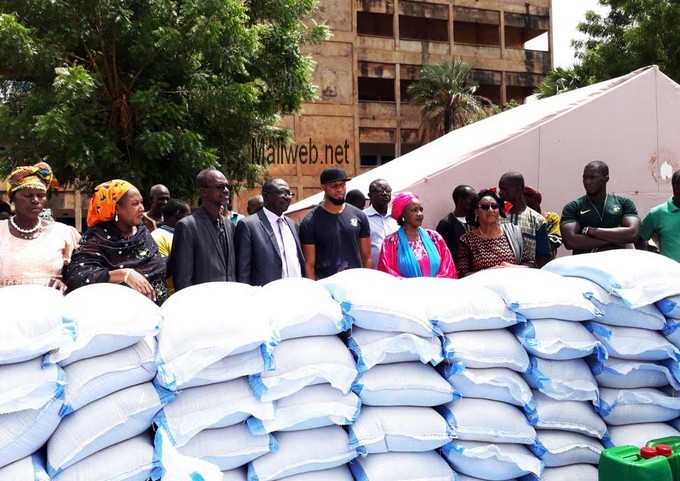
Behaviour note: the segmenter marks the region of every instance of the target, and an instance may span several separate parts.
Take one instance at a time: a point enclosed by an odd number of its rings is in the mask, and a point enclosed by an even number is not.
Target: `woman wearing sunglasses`
[[[435,231],[422,228],[424,207],[418,196],[410,192],[402,192],[395,197],[392,204],[391,216],[396,220],[400,227],[398,231],[387,236],[384,241],[381,250],[378,263],[378,269],[398,277],[438,277],[457,278],[457,272],[450,253],[443,238]]]
[[[519,227],[509,223],[499,224],[499,216],[505,217],[505,203],[496,193],[490,190],[482,190],[472,199],[466,219],[469,225],[474,226],[473,230],[462,235],[456,255],[456,265],[460,277],[485,269],[509,265],[519,265],[522,257],[523,243],[522,235]]]

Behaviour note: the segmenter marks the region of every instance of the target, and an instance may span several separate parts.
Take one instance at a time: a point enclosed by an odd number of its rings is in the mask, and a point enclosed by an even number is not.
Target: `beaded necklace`
[[[16,214],[10,218],[10,222],[14,229],[19,232],[22,238],[31,240],[38,236],[34,234],[39,234],[41,230],[41,226],[42,222],[39,218],[37,223],[33,228],[29,229],[24,229],[18,226],[15,220],[16,218]]]

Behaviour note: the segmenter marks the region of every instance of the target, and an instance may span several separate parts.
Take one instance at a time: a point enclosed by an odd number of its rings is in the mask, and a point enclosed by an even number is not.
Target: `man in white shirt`
[[[290,190],[289,185],[282,179],[271,179],[266,181],[262,188],[264,207],[258,212],[239,221],[236,227],[235,241],[236,249],[236,281],[256,286],[266,284],[275,280],[287,277],[301,277],[304,270],[304,258],[299,238],[299,227],[295,222],[283,215],[288,208],[294,194]]]
[[[397,231],[399,226],[395,219],[391,217],[391,213],[388,207],[391,200],[392,189],[386,180],[382,179],[377,179],[370,184],[368,196],[370,200],[370,206],[363,210],[368,218],[370,228],[371,248],[374,264],[374,268],[377,268],[380,251],[384,240],[386,236]]]

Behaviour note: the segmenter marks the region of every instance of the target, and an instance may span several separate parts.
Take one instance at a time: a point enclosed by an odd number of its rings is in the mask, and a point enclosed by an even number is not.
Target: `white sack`
[[[675,396],[672,390],[668,393],[655,388],[620,389],[600,388],[600,399],[596,406],[596,411],[608,425],[616,425],[648,423],[671,421],[680,415],[680,398]]]
[[[181,386],[182,389],[224,382],[274,369],[275,365],[275,361],[269,346],[261,345],[259,349],[254,349],[243,353],[227,356],[204,368],[195,375],[192,379]]]
[[[340,305],[334,301],[327,290],[319,283],[303,277],[294,277],[276,280],[258,289],[253,295],[252,302],[264,306],[271,324],[280,334],[281,340],[303,337],[334,335],[347,330],[351,327],[351,320],[343,315]]]
[[[0,468],[34,453],[40,449],[55,431],[60,421],[59,411],[63,404],[63,393],[58,397],[53,399],[38,409],[26,410],[0,415],[0,464]]]
[[[548,360],[535,357],[531,357],[531,367],[523,376],[529,386],[536,389],[554,399],[564,401],[595,401],[598,397],[598,386],[586,361],[582,359],[562,360]]]
[[[158,426],[164,428],[170,440],[174,446],[182,446],[203,429],[226,427],[245,421],[250,415],[263,420],[274,419],[275,408],[273,402],[258,402],[244,377],[231,381],[186,389],[179,392],[174,400],[163,408],[157,415],[154,421]]]
[[[176,449],[180,454],[191,457],[198,458],[218,466],[221,471],[231,470],[245,465],[254,459],[271,452],[278,450],[278,444],[274,436],[270,434],[260,435],[252,435],[246,425],[242,423],[224,428],[203,430],[196,435],[183,446]]]
[[[536,401],[536,411],[528,414],[529,420],[532,425],[539,428],[577,432],[601,439],[605,438],[607,434],[607,427],[598,414],[596,414],[591,404],[585,401],[557,401],[538,391],[534,391],[534,397]]]
[[[454,440],[442,448],[442,454],[455,471],[471,476],[491,481],[502,481],[532,473],[538,476],[543,472],[544,464],[532,454],[526,446],[518,444],[490,444],[483,442]]]
[[[261,435],[277,431],[285,431],[302,430],[328,426],[335,424],[340,425],[354,424],[359,416],[361,401],[353,391],[346,394],[328,384],[320,384],[306,387],[292,395],[283,398],[277,401],[275,417],[269,420],[263,420],[253,417],[248,418],[247,423],[248,427],[253,434]]]
[[[441,377],[434,367],[417,362],[378,365],[364,372],[355,385],[353,389],[359,396],[363,404],[371,406],[435,406],[443,404],[460,396],[445,379]]]
[[[463,398],[447,403],[437,409],[445,418],[452,431],[457,434],[457,440],[480,441],[496,443],[534,444],[536,437],[536,433],[521,410],[515,406],[498,401],[483,399],[467,399]]]
[[[655,304],[664,315],[666,317],[671,318],[680,319],[680,295],[675,295],[659,300]]]
[[[525,324],[515,326],[512,330],[527,352],[544,359],[557,360],[566,360],[583,358],[592,354],[599,359],[606,359],[607,353],[602,343],[579,322],[566,321],[555,319],[528,320]]]
[[[47,473],[44,466],[44,461],[38,453],[33,455],[23,458],[0,469],[0,480],[15,481],[51,481]]]
[[[344,314],[351,318],[353,325],[366,329],[393,332],[407,332],[424,337],[432,337],[442,333],[429,320],[425,305],[419,302],[413,302],[413,292],[410,285],[391,275],[374,269],[347,269],[327,278],[318,281],[340,305]]]
[[[271,327],[263,305],[252,302],[252,296],[259,288],[236,282],[212,282],[189,287],[178,292],[169,298],[162,306],[163,322],[162,329],[158,336],[158,382],[166,388],[175,390],[181,388],[194,378],[200,371],[228,356],[242,353],[278,342],[278,335]],[[228,307],[217,308],[215,304],[228,299],[233,299],[239,301],[229,303]]]
[[[348,434],[340,426],[331,426],[322,428],[300,431],[278,433],[279,450],[256,459],[248,465],[248,481],[268,481],[304,473],[329,469],[345,464],[357,456],[356,450],[349,448]]]
[[[153,337],[147,337],[127,348],[111,353],[75,362],[64,368],[68,381],[65,390],[64,405],[60,414],[64,416],[94,401],[117,391],[152,380],[156,372],[156,366],[154,362],[157,344]]]
[[[459,282],[470,283],[486,286],[503,298],[507,306],[527,319],[543,319],[550,318],[577,321],[593,319],[600,314],[593,304],[585,298],[583,291],[576,286],[565,281],[561,276],[542,269],[518,268],[509,268],[505,269],[487,269],[466,277]]]
[[[103,449],[136,436],[146,431],[151,427],[154,416],[161,409],[163,405],[171,400],[175,394],[148,382],[119,391],[93,402],[63,418],[56,430],[47,443],[47,471],[52,476],[85,458]]]
[[[603,387],[623,389],[650,387],[661,387],[671,384],[675,389],[680,389],[680,383],[672,373],[670,365],[678,364],[671,360],[658,362],[626,360],[611,357],[606,360],[600,361],[593,359],[588,359],[589,366],[599,386]]]
[[[320,471],[309,472],[287,477],[286,476],[286,481],[355,481],[347,465],[343,465],[338,467]]]
[[[490,368],[484,369],[466,368],[460,363],[454,364],[444,364],[440,371],[454,389],[464,398],[475,398],[499,401],[517,406],[528,412],[535,409],[535,402],[530,388],[520,374],[507,368]]]
[[[680,294],[680,264],[667,257],[641,250],[633,249],[619,249],[602,252],[560,257],[548,263],[542,269],[565,276],[587,278],[621,298],[631,307],[635,308],[650,304],[670,296]]]
[[[594,322],[586,322],[586,326],[603,344],[609,355],[622,359],[652,361],[661,361],[667,359],[680,359],[680,350],[673,345],[657,331],[635,328],[608,326]]]
[[[600,455],[604,448],[600,442],[596,439],[579,433],[565,431],[547,430],[538,430],[536,443],[530,447],[533,453],[543,461],[546,467],[557,467],[582,463],[598,465]]]
[[[3,306],[2,327],[0,331],[0,364],[6,364],[20,362],[36,358],[52,350],[72,342],[76,335],[76,326],[71,320],[62,318],[64,296],[56,289],[44,286],[20,285],[0,288],[0,305]]]
[[[47,366],[43,369],[39,358],[7,365],[0,365],[0,415],[25,410],[39,409],[53,399],[61,396],[67,380],[63,370],[55,365]]]
[[[439,337],[421,337],[410,333],[375,331],[354,327],[347,340],[348,347],[355,357],[358,370],[362,372],[378,364],[384,364],[413,361],[418,361],[435,365],[439,364],[444,358],[441,342]]]
[[[258,374],[249,376],[249,383],[256,397],[262,401],[270,401],[277,400],[295,393],[306,386],[324,383],[329,383],[334,387],[345,393],[349,392],[358,374],[354,359],[342,341],[336,336],[318,336],[286,340],[282,342],[274,349],[275,369]]]
[[[680,436],[680,431],[668,424],[664,423],[645,423],[641,424],[633,424],[617,426],[609,426],[609,435],[611,446],[605,445],[607,447],[626,445],[645,446],[648,441],[652,439],[657,439],[672,436]]]
[[[512,333],[504,329],[483,331],[458,332],[447,334],[444,339],[444,347],[448,361],[452,363],[461,362],[468,368],[508,368],[521,373],[526,371],[529,367],[529,358],[524,348]]]
[[[158,332],[161,321],[161,310],[154,302],[135,290],[123,285],[106,283],[98,283],[82,287],[67,294],[64,299],[63,308],[63,318],[75,323],[77,327],[77,339],[48,354],[45,358],[46,363],[58,363],[63,367],[79,360],[110,353],[131,346],[147,336],[153,336]],[[117,307],[116,309],[102,309],[102,300]]]
[[[53,477],[51,481],[147,481],[150,477],[157,480],[161,475],[160,464],[154,453],[154,444],[150,433],[144,433],[135,437],[109,447],[89,456]]]
[[[349,428],[349,436],[350,448],[358,450],[359,454],[372,454],[390,452],[422,452],[434,450],[448,443],[455,436],[455,430],[450,427],[447,422],[434,408],[424,407],[397,406],[389,407],[377,407],[365,406],[362,410],[357,422]]]
[[[413,291],[418,293],[419,302],[425,306],[430,321],[445,333],[474,330],[488,330],[508,327],[524,321],[523,317],[509,309],[501,297],[490,289],[480,285],[466,284],[454,279],[425,277],[404,278],[402,282],[410,286]]]
[[[435,451],[418,453],[390,453],[376,454],[360,457],[351,462],[349,466],[356,481],[458,481],[457,475],[451,469],[443,458]]]
[[[619,297],[613,295],[594,282],[580,277],[564,277],[565,281],[575,284],[583,291],[585,296],[601,311],[602,316],[597,318],[597,321],[603,324],[624,327],[633,327],[656,330],[662,329],[664,325],[664,316],[656,305],[652,304],[640,306],[636,308],[631,308]]]
[[[540,478],[530,475],[521,479],[521,481],[598,481],[598,471],[597,467],[589,464],[576,464],[568,466],[546,468]]]

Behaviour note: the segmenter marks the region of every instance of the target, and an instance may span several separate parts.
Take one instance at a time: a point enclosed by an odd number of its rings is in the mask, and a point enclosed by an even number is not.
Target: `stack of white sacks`
[[[460,281],[445,279],[398,279],[374,270],[351,269],[319,282],[287,278],[259,288],[237,283],[213,283],[191,287],[172,296],[161,309],[130,288],[108,284],[84,287],[64,297],[50,288],[21,286],[0,289],[0,304],[5,309],[0,337],[0,480],[222,481],[373,481],[426,479],[430,481],[595,481],[598,457],[604,447],[625,444],[643,445],[649,439],[680,435],[680,368],[680,267],[670,260],[646,252],[621,251],[557,259],[541,270],[517,268],[487,270]]]
[[[86,287],[64,297],[54,289],[30,286],[13,287],[0,289],[0,304],[9,307],[10,315],[4,318],[0,346],[2,360],[16,363],[3,367],[0,379],[2,394],[0,428],[0,478],[18,481],[51,479],[55,480],[126,479],[160,479],[159,465],[155,457],[150,429],[154,415],[168,399],[169,393],[156,387],[150,382],[155,374],[155,336],[160,325],[160,310],[141,294],[125,287],[107,284]],[[44,444],[44,449],[9,466],[4,465],[37,451]],[[115,308],[103,309],[102,304],[115,299]]]
[[[547,271],[520,268],[488,271],[473,276],[466,281],[485,285],[499,294],[508,306],[525,318],[527,322],[513,326],[512,331],[528,357],[528,365],[522,376],[532,391],[534,404],[524,409],[528,419],[536,429],[536,438],[528,444],[528,448],[545,466],[544,473],[524,473],[525,479],[557,479],[562,480],[597,479],[597,470],[587,464],[596,464],[603,448],[602,441],[607,436],[606,425],[594,411],[591,403],[598,399],[598,387],[584,358],[591,356],[601,359],[607,358],[605,348],[580,322],[592,319],[601,313],[585,298],[582,290],[562,277]]]
[[[425,289],[412,289],[407,283],[382,272],[371,270],[355,269],[339,273],[321,282],[352,320],[353,327],[346,340],[349,348],[354,355],[361,375],[353,387],[361,400],[361,411],[355,424],[349,427],[350,448],[355,449],[360,456],[349,465],[355,479],[365,481],[396,479],[426,479],[434,481],[449,481],[456,478],[451,469],[436,451],[451,441],[456,430],[434,409],[458,397],[453,387],[442,378],[434,367],[443,360],[440,332],[429,320],[425,300],[413,295]]]
[[[680,356],[680,334],[677,330],[680,311],[677,307],[680,290],[680,266],[668,258],[641,251],[611,251],[596,255],[592,254],[559,259],[550,263],[546,268],[564,276],[573,276],[568,280],[579,286],[602,313],[601,317],[586,323],[587,327],[606,349],[608,359],[588,359],[599,388],[599,398],[594,402],[595,408],[607,425],[610,438],[608,445],[643,445],[650,439],[680,435],[678,421],[680,410],[678,360]]]
[[[57,427],[60,419],[59,412],[63,405],[65,374],[59,366],[54,365],[41,369],[42,355],[72,341],[76,331],[72,323],[63,322],[62,315],[63,296],[57,290],[46,287],[24,286],[13,286],[0,289],[0,303],[2,310],[0,333],[0,479],[21,481],[48,480],[43,455],[40,449]]]
[[[358,373],[354,361],[337,334],[350,328],[339,307],[321,285],[307,279],[284,279],[259,288],[233,283],[215,283],[191,287],[175,295],[163,305],[164,323],[159,338],[159,383],[178,392],[176,398],[159,413],[155,423],[181,455],[201,459],[219,467],[223,480],[269,480],[315,472],[316,479],[345,479],[341,466],[356,456],[356,451],[350,448],[347,433],[340,425],[354,422],[361,403],[350,390]],[[198,305],[203,314],[196,316]],[[159,451],[169,447],[167,442]]]
[[[154,416],[172,397],[172,393],[154,385],[156,344],[155,338],[161,323],[160,310],[155,304],[134,290],[119,285],[99,284],[84,287],[64,297],[63,318],[75,324],[77,335],[75,339],[46,355],[44,365],[60,365],[67,376],[63,405],[59,413],[62,419],[46,445],[48,474],[56,481],[84,481],[90,479],[160,479],[160,465],[154,453],[151,429]]]

